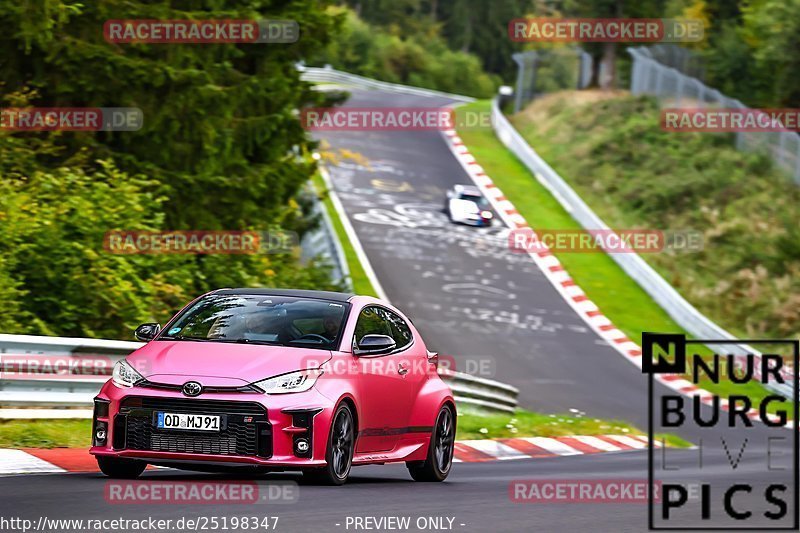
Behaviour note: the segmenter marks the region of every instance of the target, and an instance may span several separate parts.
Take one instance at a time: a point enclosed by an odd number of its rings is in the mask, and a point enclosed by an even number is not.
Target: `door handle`
[[[407,374],[409,370],[403,364],[399,364],[398,367],[398,373],[401,375],[405,375]]]

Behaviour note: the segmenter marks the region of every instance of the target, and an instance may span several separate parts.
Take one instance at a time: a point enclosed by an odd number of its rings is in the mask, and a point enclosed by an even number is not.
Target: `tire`
[[[407,467],[411,476],[415,481],[424,482],[440,482],[446,479],[451,469],[454,450],[455,436],[455,415],[453,409],[444,405],[437,416],[429,447],[426,461],[406,462]]]
[[[135,479],[145,470],[147,463],[141,461],[129,459],[109,457],[97,457],[98,465],[102,473],[109,477],[117,479]]]
[[[347,481],[352,465],[355,443],[355,420],[351,409],[348,404],[342,403],[337,408],[332,419],[326,451],[326,466],[322,468],[303,470],[304,480],[313,484],[330,485],[342,485]]]

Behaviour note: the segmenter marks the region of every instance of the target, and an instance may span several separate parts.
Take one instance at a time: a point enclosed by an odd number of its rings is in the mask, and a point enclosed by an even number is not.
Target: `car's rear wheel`
[[[313,483],[331,485],[342,485],[347,481],[352,465],[355,443],[355,424],[353,414],[348,404],[342,402],[337,409],[332,420],[326,452],[326,460],[327,464],[324,468],[310,469],[303,472],[304,478]]]
[[[103,457],[97,457],[98,465],[102,473],[109,477],[119,479],[135,479],[145,470],[147,463],[141,461],[123,458]]]
[[[439,482],[445,480],[451,469],[454,450],[455,436],[455,417],[452,408],[448,406],[443,406],[438,415],[431,438],[426,461],[406,462],[411,477],[416,481],[429,482]]]

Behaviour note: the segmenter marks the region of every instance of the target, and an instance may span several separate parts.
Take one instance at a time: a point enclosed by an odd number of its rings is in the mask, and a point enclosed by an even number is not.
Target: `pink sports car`
[[[413,479],[420,481],[443,481],[452,466],[457,412],[451,391],[437,374],[438,356],[428,350],[412,323],[394,307],[376,298],[334,292],[268,289],[221,289],[199,297],[178,313],[162,330],[158,324],[145,324],[136,329],[136,338],[148,343],[116,364],[113,375],[95,398],[92,452],[105,475],[121,478],[137,478],[149,464],[204,471],[244,470],[263,471],[300,470],[310,481],[338,485],[346,482],[352,466],[404,461]]]

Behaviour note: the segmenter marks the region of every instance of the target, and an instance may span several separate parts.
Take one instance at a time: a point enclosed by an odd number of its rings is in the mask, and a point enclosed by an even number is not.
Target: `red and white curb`
[[[632,435],[599,435],[595,436],[539,437],[476,440],[456,441],[455,446],[454,462],[478,462],[498,460],[508,460],[568,456],[599,453],[628,451],[646,449],[648,441],[646,436]],[[659,447],[660,443],[654,442],[655,447]]]
[[[538,458],[636,450],[647,448],[647,438],[639,435],[596,435],[598,436],[542,437],[473,440],[459,441],[455,442],[454,462],[482,462],[487,461]],[[0,475],[41,474],[88,472],[99,472],[96,461],[85,448],[60,448],[44,449],[29,448],[25,449],[0,449]]]
[[[527,252],[562,297],[589,326],[596,333],[629,361],[638,367],[642,367],[642,354],[641,347],[613,324],[589,298],[543,242],[539,239],[537,247],[545,250]],[[455,130],[444,130],[443,135],[449,148],[473,181],[479,188],[508,227],[513,230],[524,228],[535,232],[478,163]],[[713,394],[700,388],[679,375],[656,374],[655,379],[671,389],[689,397],[698,396],[704,404],[711,405]],[[758,410],[753,409],[747,414],[751,419],[758,420],[760,416]],[[720,399],[721,408],[727,410],[728,401]],[[770,415],[773,421],[779,420],[778,416]],[[788,422],[785,427],[793,427],[793,422]]]

